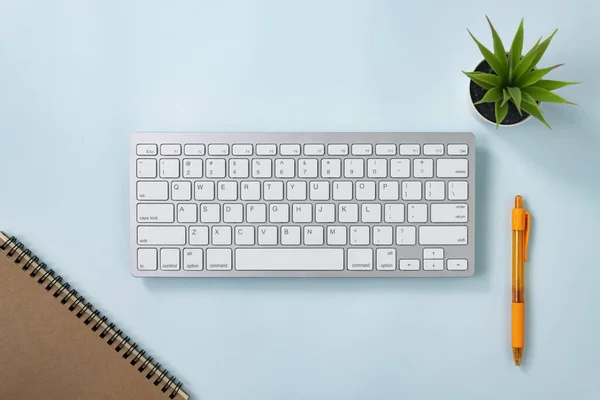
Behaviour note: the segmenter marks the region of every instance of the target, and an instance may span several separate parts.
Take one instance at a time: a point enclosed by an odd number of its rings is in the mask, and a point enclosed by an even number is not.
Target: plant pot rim
[[[496,122],[493,122],[484,117],[475,106],[474,102],[471,96],[470,89],[470,85],[471,79],[469,79],[469,86],[467,87],[469,103],[471,104],[471,108],[478,117],[489,124],[496,126]],[[523,124],[531,119],[532,117],[529,113],[526,118],[516,123],[512,124],[504,124],[500,123],[499,126],[509,128],[518,126]],[[487,61],[484,59],[478,63],[474,69],[474,71],[482,64]],[[536,69],[538,68],[533,68]]]

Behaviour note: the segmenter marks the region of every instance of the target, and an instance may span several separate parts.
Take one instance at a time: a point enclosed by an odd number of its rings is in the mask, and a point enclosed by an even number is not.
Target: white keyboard
[[[130,159],[130,223],[131,273],[139,277],[466,277],[474,274],[475,224],[475,140],[471,133],[136,133],[131,136]]]

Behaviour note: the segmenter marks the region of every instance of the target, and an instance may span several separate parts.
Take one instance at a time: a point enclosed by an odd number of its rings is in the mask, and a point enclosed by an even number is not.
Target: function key
[[[377,144],[376,147],[376,155],[395,155],[396,153],[396,145],[394,144]]]
[[[138,144],[136,147],[136,151],[137,155],[144,156],[150,156],[157,155],[157,145],[155,144]]]
[[[201,156],[205,155],[205,145],[203,144],[185,144],[184,149],[185,155],[190,156]]]
[[[451,144],[447,145],[448,150],[448,155],[467,155],[468,153],[468,145],[464,144]]]
[[[179,144],[162,144],[161,147],[161,155],[166,156],[177,156],[181,155],[181,145]]]
[[[228,144],[209,144],[208,147],[208,151],[209,155],[218,156],[230,155],[229,154],[229,148]]]
[[[427,144],[423,146],[423,151],[424,155],[443,155],[444,153],[444,145],[442,144]]]
[[[400,155],[420,155],[420,145],[418,144],[401,144],[399,147],[399,151]]]
[[[232,147],[232,152],[234,156],[249,156],[253,154],[253,148],[252,144],[234,144]]]
[[[331,155],[348,155],[348,145],[346,144],[329,144],[328,147],[328,154]]]
[[[300,145],[298,144],[283,144],[281,145],[280,146],[280,154],[283,155],[300,155]]]
[[[276,155],[277,153],[277,146],[274,144],[257,144],[256,147],[256,154],[259,155]]]
[[[324,145],[322,144],[305,144],[304,147],[304,154],[308,156],[317,156],[324,155]]]
[[[352,147],[352,154],[355,155],[372,155],[373,150],[372,149],[372,145],[370,144],[353,144]]]

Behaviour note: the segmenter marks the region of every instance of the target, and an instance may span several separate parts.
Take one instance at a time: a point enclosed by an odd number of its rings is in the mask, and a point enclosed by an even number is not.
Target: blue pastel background
[[[182,380],[195,399],[207,400],[570,399],[600,399],[600,254],[598,245],[600,180],[600,56],[598,51],[600,8],[594,1],[421,1],[363,0],[82,1],[0,0],[0,228],[18,236]],[[128,140],[133,131],[471,131],[477,135],[477,273],[472,279],[382,280],[252,279],[228,280],[143,280],[129,275]],[[560,93],[580,106],[542,105],[553,132],[535,120],[517,128],[497,130],[475,118],[467,101],[467,80],[459,71],[471,69],[482,59],[465,28],[492,46],[484,15],[489,14],[506,43],[510,43],[521,17],[525,17],[526,48],[560,28],[541,64],[567,63],[550,75],[555,79],[585,81],[584,85],[562,89]],[[510,210],[515,193],[522,193],[534,218],[527,274],[527,329],[524,367],[513,367],[510,348]]]

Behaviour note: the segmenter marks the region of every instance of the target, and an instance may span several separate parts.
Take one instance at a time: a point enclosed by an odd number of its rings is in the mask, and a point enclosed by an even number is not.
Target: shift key
[[[138,245],[185,245],[186,241],[186,230],[185,226],[137,226],[137,241]]]
[[[467,236],[468,231],[466,226],[421,226],[419,229],[419,243],[422,245],[466,245],[468,241]]]

